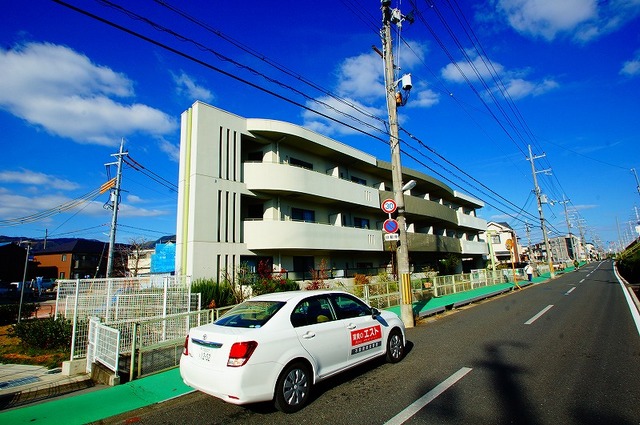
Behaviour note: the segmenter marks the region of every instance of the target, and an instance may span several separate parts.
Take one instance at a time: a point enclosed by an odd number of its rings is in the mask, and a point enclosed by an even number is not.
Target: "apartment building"
[[[355,270],[361,272],[378,268],[392,269],[394,263],[395,241],[385,241],[382,225],[389,216],[380,209],[383,200],[393,198],[391,164],[332,139],[290,123],[265,119],[243,118],[197,101],[182,114],[176,248],[176,274],[185,274],[197,278],[219,278],[224,274],[234,276],[242,262],[254,266],[260,261],[270,262],[275,270],[286,270],[290,278],[300,278],[323,261],[335,276],[347,276]],[[486,229],[486,221],[476,216],[476,211],[484,205],[481,201],[452,189],[443,183],[423,173],[405,168],[402,181],[416,180],[417,185],[405,193],[406,214],[410,262],[413,270],[418,271],[427,266],[437,268],[438,262],[452,254],[459,257],[465,269],[482,267],[487,248],[478,234]]]

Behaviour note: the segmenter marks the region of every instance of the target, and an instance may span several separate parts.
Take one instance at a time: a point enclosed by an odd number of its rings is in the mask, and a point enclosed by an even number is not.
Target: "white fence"
[[[174,314],[183,313],[200,309],[200,294],[192,295],[190,291],[190,278],[182,276],[163,276],[159,277],[149,276],[150,277],[127,278],[58,280],[55,317],[63,317],[72,321],[71,360],[86,357],[88,344],[89,318],[96,317],[100,323],[106,324],[117,322],[139,320],[144,317],[166,317]],[[165,328],[164,333],[173,332]]]
[[[94,362],[98,361],[113,371],[117,377],[119,362],[120,333],[119,331],[101,323],[98,318],[94,317],[89,319],[87,354],[87,365],[86,369],[87,373],[91,373],[92,366]]]

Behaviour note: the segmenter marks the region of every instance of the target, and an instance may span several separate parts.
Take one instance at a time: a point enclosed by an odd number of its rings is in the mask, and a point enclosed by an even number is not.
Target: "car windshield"
[[[273,301],[247,301],[234,307],[214,323],[221,326],[248,328],[260,328],[286,303]]]

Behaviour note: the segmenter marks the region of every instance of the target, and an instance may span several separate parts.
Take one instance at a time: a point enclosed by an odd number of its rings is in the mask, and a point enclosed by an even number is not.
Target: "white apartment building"
[[[181,133],[175,274],[202,278],[219,278],[224,274],[234,277],[242,262],[254,266],[260,261],[270,262],[275,270],[286,270],[291,279],[300,279],[323,260],[334,276],[351,276],[354,271],[362,273],[380,268],[391,269],[394,263],[395,241],[385,243],[381,224],[390,216],[380,209],[382,200],[393,198],[391,164],[351,147],[291,123],[264,119],[246,119],[197,101],[181,116]],[[414,272],[426,266],[437,268],[438,261],[450,254],[458,255],[465,269],[482,268],[488,245],[478,237],[486,228],[486,221],[476,216],[476,210],[484,206],[483,202],[454,190],[436,179],[417,171],[404,168],[403,181],[416,180],[416,186],[405,193],[406,214],[410,262]]]

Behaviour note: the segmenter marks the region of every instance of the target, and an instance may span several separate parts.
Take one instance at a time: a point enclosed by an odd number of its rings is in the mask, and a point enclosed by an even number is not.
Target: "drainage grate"
[[[36,376],[29,376],[21,378],[12,380],[9,381],[1,382],[0,383],[0,389],[5,389],[28,384],[40,381],[40,380],[41,379]]]

